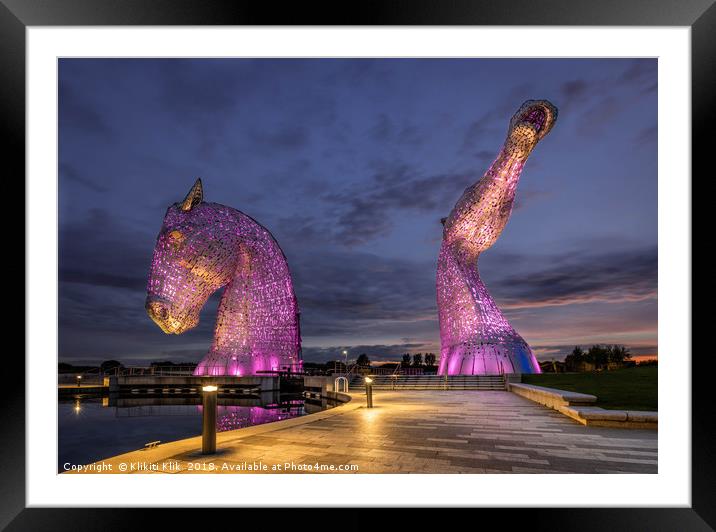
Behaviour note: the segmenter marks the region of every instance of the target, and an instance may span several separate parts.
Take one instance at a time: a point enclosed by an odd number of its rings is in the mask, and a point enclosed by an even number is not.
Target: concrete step
[[[434,375],[402,375],[396,376],[381,375],[372,377],[374,390],[473,390],[506,390],[505,378],[501,375],[460,375],[447,377]],[[353,375],[349,383],[349,389],[360,390],[365,388],[365,377],[361,375]]]

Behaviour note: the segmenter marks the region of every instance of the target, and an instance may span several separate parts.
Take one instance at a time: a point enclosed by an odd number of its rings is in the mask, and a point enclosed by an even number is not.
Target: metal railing
[[[99,386],[105,385],[105,377],[118,376],[192,376],[195,366],[191,365],[183,366],[179,365],[177,366],[119,366],[106,369],[94,368],[77,372],[58,373],[58,385],[65,386],[72,384]]]
[[[303,376],[307,373],[302,369],[298,370],[295,365],[284,365],[277,369],[267,370],[260,370],[255,373],[257,374],[274,375],[290,377],[292,376],[299,377]]]
[[[78,372],[58,373],[58,385],[73,385],[85,386],[89,385],[94,386],[98,386],[103,385],[104,375],[99,368],[95,368]]]
[[[351,378],[354,373],[355,369],[359,367],[357,363],[355,363],[344,372],[340,373],[334,373],[335,380],[334,381],[334,390],[337,391],[339,381],[342,380],[345,387],[344,393],[349,391],[350,383]]]
[[[347,377],[340,376],[335,378],[334,383],[334,392],[340,392],[347,393],[349,387]]]
[[[178,366],[151,366],[149,367],[133,366],[117,368],[113,375],[122,376],[192,376],[196,366],[192,365],[182,366],[176,365]]]
[[[485,375],[456,375],[452,376],[431,374],[427,375],[404,375],[397,372],[390,374],[377,375],[373,374],[365,375],[373,379],[372,385],[374,389],[390,389],[394,390],[403,389],[439,389],[443,390],[462,389],[505,389],[507,380],[505,374]]]
[[[392,390],[395,390],[396,383],[400,374],[400,369],[401,371],[402,364],[398,364],[395,369],[391,375],[391,386]]]

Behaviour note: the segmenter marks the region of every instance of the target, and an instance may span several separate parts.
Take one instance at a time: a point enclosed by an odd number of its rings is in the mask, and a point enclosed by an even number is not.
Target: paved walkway
[[[509,392],[495,391],[411,391],[389,392],[374,392],[375,409],[364,409],[364,396],[358,393],[349,404],[325,412],[291,420],[218,434],[218,455],[203,456],[199,453],[200,437],[160,445],[156,450],[136,451],[104,461],[116,472],[119,463],[141,464],[135,472],[193,473],[198,472],[262,472],[245,469],[256,464],[266,472],[315,472],[315,465],[323,466],[325,472],[339,472],[336,467],[353,468],[352,473],[657,473],[657,431],[585,427],[557,412]]]

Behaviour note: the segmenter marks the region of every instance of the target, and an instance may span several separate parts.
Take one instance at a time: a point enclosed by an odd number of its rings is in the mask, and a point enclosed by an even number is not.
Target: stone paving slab
[[[217,455],[202,456],[199,451],[200,439],[194,438],[160,445],[156,451],[127,453],[104,461],[116,465],[121,462],[144,462],[159,472],[175,473],[344,473],[530,473],[657,473],[657,432],[652,430],[630,430],[585,426],[551,409],[507,391],[416,391],[375,391],[373,409],[363,408],[364,397],[356,394],[348,405],[336,408],[334,413],[313,414],[287,425],[264,425],[262,430],[241,429],[220,434]],[[246,470],[246,464],[260,463],[261,471]],[[167,465],[177,463],[178,470],[162,471]],[[143,474],[147,470],[129,471]]]

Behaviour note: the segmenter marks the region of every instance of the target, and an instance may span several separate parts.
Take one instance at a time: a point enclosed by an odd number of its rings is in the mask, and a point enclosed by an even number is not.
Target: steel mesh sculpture
[[[537,143],[550,131],[557,117],[557,109],[546,100],[529,100],[522,105],[510,122],[506,141],[490,168],[476,184],[467,188],[444,223],[443,240],[438,260],[437,279],[437,296],[441,341],[440,375],[484,375],[508,373],[540,373],[540,368],[530,347],[510,325],[491,297],[480,278],[478,270],[478,257],[498,239],[511,214],[515,192],[524,164]]]
[[[200,311],[212,293],[225,286],[219,307],[213,342],[208,353],[195,370],[194,375],[251,375],[262,371],[301,370],[299,311],[286,258],[270,232],[244,213],[224,205],[203,202],[202,181],[198,179],[184,201],[169,207],[156,243],[147,288],[146,310],[154,322],[167,334],[180,334],[198,325]]]

